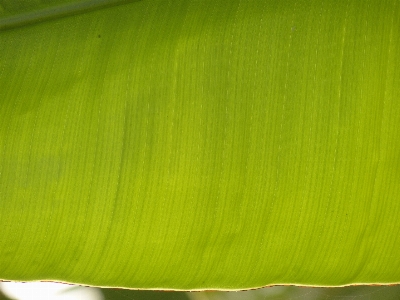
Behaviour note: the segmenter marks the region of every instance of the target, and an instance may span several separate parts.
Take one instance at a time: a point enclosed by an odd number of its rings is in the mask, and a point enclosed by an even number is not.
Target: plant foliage
[[[0,0],[0,223],[2,230],[0,245],[0,278],[11,280],[53,280],[91,285],[153,289],[199,290],[204,289],[235,290],[277,284],[332,286],[360,283],[391,283],[400,282],[399,235],[400,196],[400,2],[396,0],[203,0],[83,1]]]

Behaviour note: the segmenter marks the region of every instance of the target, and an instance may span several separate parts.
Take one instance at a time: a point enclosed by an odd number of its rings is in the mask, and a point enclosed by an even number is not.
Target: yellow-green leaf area
[[[400,3],[396,0],[377,1],[243,0],[143,0],[119,5],[105,6],[10,26],[9,15],[1,14],[0,49],[0,224],[3,233],[0,242],[0,278],[11,280],[53,280],[101,286],[114,286],[147,289],[240,289],[282,284],[334,286],[361,283],[400,283],[399,235],[400,200]],[[42,5],[45,1],[25,1],[12,18],[32,13],[29,5]],[[9,11],[11,1],[0,1],[2,11]]]

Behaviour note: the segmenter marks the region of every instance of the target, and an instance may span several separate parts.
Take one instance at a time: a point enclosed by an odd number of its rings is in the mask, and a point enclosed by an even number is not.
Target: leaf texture
[[[61,1],[2,1],[0,5],[0,219],[2,234],[0,241],[0,278],[10,280],[52,280],[90,285],[153,289],[197,290],[204,289],[235,290],[277,284],[328,286],[367,283],[400,283],[399,229],[400,205],[400,4],[397,0],[340,1],[280,0],[146,0],[104,7],[98,6],[57,15],[61,8],[80,4]],[[50,17],[23,22],[24,17],[50,12]]]

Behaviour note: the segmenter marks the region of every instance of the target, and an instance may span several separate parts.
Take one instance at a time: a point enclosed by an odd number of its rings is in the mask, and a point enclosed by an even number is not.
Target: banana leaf
[[[0,279],[21,281],[48,280],[96,286],[162,290],[236,290],[273,285],[337,286],[360,284],[391,284],[400,282],[400,3],[396,0],[155,0],[130,1],[0,0],[0,227]]]

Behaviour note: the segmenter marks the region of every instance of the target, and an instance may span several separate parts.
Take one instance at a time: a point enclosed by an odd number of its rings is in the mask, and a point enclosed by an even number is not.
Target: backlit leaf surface
[[[361,283],[391,283],[400,281],[400,4],[397,0],[323,0],[201,0],[80,1],[0,0],[0,223],[2,230],[0,242],[0,278],[11,280],[52,280],[102,286],[115,286],[148,289],[245,289],[273,284],[338,285]]]

